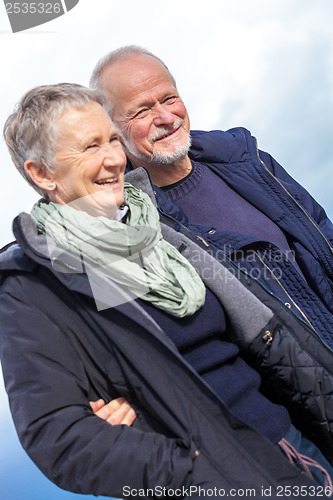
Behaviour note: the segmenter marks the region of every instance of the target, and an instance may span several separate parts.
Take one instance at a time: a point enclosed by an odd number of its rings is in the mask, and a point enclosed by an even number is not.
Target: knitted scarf
[[[157,307],[177,317],[192,316],[205,302],[205,287],[200,277],[192,266],[173,246],[163,239],[161,232],[158,212],[147,195],[130,184],[124,183],[124,203],[129,209],[125,223],[102,216],[95,217],[85,212],[71,207],[41,200],[34,205],[31,214],[39,231],[52,238],[59,246],[80,257],[88,264],[100,270],[104,275],[123,287],[136,296],[148,301]]]

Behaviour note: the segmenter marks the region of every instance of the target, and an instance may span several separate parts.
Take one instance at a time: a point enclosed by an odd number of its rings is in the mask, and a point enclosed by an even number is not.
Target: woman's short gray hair
[[[56,126],[56,122],[71,105],[80,108],[91,102],[96,102],[105,108],[105,101],[103,95],[100,91],[87,88],[77,84],[61,83],[60,84],[39,86],[26,93],[17,105],[15,110],[8,118],[4,126],[3,134],[12,159],[19,172],[36,191],[48,199],[48,193],[34,184],[30,177],[25,170],[24,165],[27,160],[32,160],[38,165],[50,172],[54,172],[56,148],[59,133]]]
[[[129,46],[124,46],[112,51],[105,56],[99,60],[92,73],[89,84],[91,88],[101,90],[101,76],[105,69],[119,61],[128,57],[135,55],[146,55],[152,57],[158,61],[164,68],[167,72],[175,88],[177,88],[175,79],[164,62],[148,50],[138,46],[134,45],[127,45]],[[111,104],[109,101],[106,108],[112,118],[112,111]]]

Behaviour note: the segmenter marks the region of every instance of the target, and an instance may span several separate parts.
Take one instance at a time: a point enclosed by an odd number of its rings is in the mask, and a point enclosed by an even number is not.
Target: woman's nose
[[[110,144],[106,144],[102,146],[103,151],[104,153],[103,164],[106,166],[111,167],[113,166],[118,167],[124,165],[125,167],[126,163],[126,156],[124,152],[120,143],[115,146],[111,143]]]

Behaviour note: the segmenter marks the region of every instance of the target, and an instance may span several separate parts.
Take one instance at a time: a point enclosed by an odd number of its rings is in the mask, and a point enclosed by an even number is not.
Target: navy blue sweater
[[[227,325],[227,319],[221,306],[214,294],[207,289],[205,305],[193,315],[179,319],[155,307],[142,299],[138,299],[140,303],[172,340],[185,359],[202,377],[234,414],[243,421],[257,430],[275,444],[285,435],[291,424],[287,410],[281,406],[273,404],[259,392],[260,376],[255,370],[248,366],[240,356],[236,345],[221,339],[221,332],[225,332]]]
[[[208,168],[196,162],[192,162],[193,168],[190,174],[184,179],[174,184],[160,189],[167,191],[172,200],[178,204],[187,216],[190,222],[199,223],[207,227],[212,226],[218,230],[231,231],[235,233],[251,235],[260,241],[269,241],[275,245],[296,264],[285,235],[276,224],[231,188],[224,181]]]
[[[333,328],[332,317],[323,303],[308,285],[296,261],[285,234],[273,221],[241,196],[220,177],[204,165],[193,161],[193,170],[188,176],[177,183],[162,188],[181,208],[191,223],[197,223],[212,227],[217,230],[217,246],[233,258],[239,267],[261,282],[285,303],[296,308],[294,312],[303,311],[299,314],[315,329],[329,346],[333,347]],[[209,239],[214,244],[214,234]],[[223,239],[225,243],[221,245]]]

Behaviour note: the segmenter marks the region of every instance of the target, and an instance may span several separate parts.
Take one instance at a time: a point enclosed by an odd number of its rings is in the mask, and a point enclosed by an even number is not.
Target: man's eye
[[[135,117],[137,117],[141,116],[141,117],[148,113],[149,109],[148,111],[148,108],[142,108],[144,109],[140,109],[137,113],[136,111]]]
[[[88,149],[92,149],[98,147],[98,145],[96,144],[93,144],[89,145],[85,148]]]
[[[163,101],[169,104],[171,104],[175,102],[178,98],[178,96],[170,96],[168,97]]]

